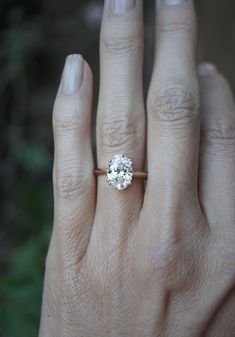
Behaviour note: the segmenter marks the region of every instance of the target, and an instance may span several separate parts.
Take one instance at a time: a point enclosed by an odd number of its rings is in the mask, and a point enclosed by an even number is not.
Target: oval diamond
[[[127,188],[131,183],[132,182],[133,174],[132,161],[127,156],[120,154],[114,156],[112,160],[109,161],[109,165],[107,169],[107,179],[108,183],[116,189],[118,190],[122,190]]]

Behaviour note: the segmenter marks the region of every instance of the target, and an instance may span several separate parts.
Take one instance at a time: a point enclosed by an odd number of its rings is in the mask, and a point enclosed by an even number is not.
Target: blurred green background
[[[37,335],[40,312],[44,262],[53,221],[53,205],[51,176],[53,157],[53,147],[51,123],[51,112],[65,56],[70,53],[80,52],[87,60],[93,69],[95,81],[94,108],[94,117],[97,103],[99,75],[99,59],[98,46],[99,30],[103,1],[93,0],[37,0],[7,1],[1,0],[0,5],[0,175],[0,337],[33,337]],[[231,0],[201,0],[196,3],[199,22],[199,44],[198,59],[214,62],[227,77],[235,90],[235,68],[233,64],[235,57],[235,2]],[[153,1],[144,0],[145,12],[145,67],[144,86],[146,95],[151,73],[153,54],[154,20]]]

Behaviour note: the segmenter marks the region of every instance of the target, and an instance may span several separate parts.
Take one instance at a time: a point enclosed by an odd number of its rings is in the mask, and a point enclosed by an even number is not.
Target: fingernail
[[[162,6],[163,5],[180,5],[190,3],[188,4],[193,3],[193,0],[156,0],[157,6],[158,7]]]
[[[82,56],[78,54],[72,54],[67,57],[66,60],[63,72],[62,79],[62,92],[65,94],[72,94],[79,90],[80,87],[83,79],[83,66],[84,64]]]
[[[218,71],[215,65],[214,65],[210,63],[202,63],[198,65],[198,71],[199,75],[203,77],[212,76],[218,73]]]
[[[130,11],[134,8],[136,4],[136,0],[110,0],[110,10],[113,14],[118,15],[120,15]]]

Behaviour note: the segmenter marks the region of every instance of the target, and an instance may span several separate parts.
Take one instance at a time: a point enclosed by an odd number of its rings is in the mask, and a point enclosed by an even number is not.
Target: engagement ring
[[[98,169],[94,170],[95,175],[99,176],[100,175],[107,175],[107,181],[109,185],[118,190],[122,190],[127,188],[132,182],[133,178],[138,178],[147,179],[148,173],[146,172],[142,172],[134,171],[133,169],[132,160],[126,156],[122,154],[117,154],[110,160],[107,169]]]

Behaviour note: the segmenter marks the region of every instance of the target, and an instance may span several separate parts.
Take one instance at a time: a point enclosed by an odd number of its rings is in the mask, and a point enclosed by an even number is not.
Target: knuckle
[[[235,143],[235,124],[229,124],[217,123],[219,124],[208,127],[203,128],[202,132],[202,136],[201,138],[203,143],[215,145],[220,147],[220,148],[225,150],[229,148],[233,149],[233,151],[235,151],[234,147]]]
[[[162,280],[170,288],[176,290],[180,288],[184,285],[185,289],[193,284],[195,280],[199,280],[200,276],[200,272],[203,265],[201,260],[197,256],[193,254],[197,252],[196,243],[191,240],[191,246],[193,247],[188,248],[184,242],[176,242],[176,240],[170,240],[166,239],[159,243],[159,245],[155,248],[153,256],[154,256],[154,260],[153,267],[156,273],[158,278]]]
[[[53,125],[54,129],[60,130],[61,129],[69,129],[74,128],[75,124],[76,126],[74,119],[69,116],[68,115],[67,113],[63,113],[60,118],[56,117],[53,118]]]
[[[152,265],[158,276],[160,278],[173,289],[183,286],[187,287],[193,284],[197,279],[199,283],[201,273],[207,259],[208,255],[209,232],[204,226],[204,216],[201,214],[196,214],[192,216],[194,210],[193,208],[184,215],[178,209],[174,211],[170,209],[168,217],[164,216],[160,218],[161,226],[166,229],[161,234],[157,243],[153,246],[151,254],[153,258]],[[185,222],[189,215],[193,219],[191,224]],[[191,235],[193,229],[194,236]],[[200,251],[202,255],[198,254]]]
[[[113,30],[104,32],[101,40],[104,47],[106,51],[112,54],[121,54],[137,48],[141,45],[141,40],[139,32],[135,31],[130,31],[122,29],[123,30]]]
[[[65,97],[61,95],[57,95],[54,106],[53,111],[53,131],[60,134],[60,133],[76,131],[78,130],[82,132],[84,130],[88,129],[89,125],[89,120],[85,111],[86,104],[82,101],[81,97],[76,96],[72,97]]]
[[[100,140],[103,151],[108,153],[113,152],[114,149],[121,151],[123,149],[132,148],[135,144],[139,142],[140,138],[142,138],[142,133],[140,129],[136,123],[132,121],[130,117],[124,118],[117,119],[107,120],[107,117],[102,124],[100,130]]]
[[[79,195],[84,193],[85,188],[85,184],[88,180],[87,173],[82,169],[76,169],[76,173],[72,171],[69,171],[64,174],[62,173],[54,176],[54,187],[55,191],[59,198],[66,200],[71,200],[76,199]]]
[[[158,120],[164,122],[174,122],[180,124],[186,125],[192,122],[199,117],[198,101],[192,91],[186,88],[179,88],[175,87],[161,92],[154,92],[150,97],[149,104],[149,108],[150,114]]]
[[[180,21],[174,20],[168,20],[164,22],[162,22],[160,21],[157,26],[157,30],[164,33],[171,32],[193,32],[194,26],[193,22],[188,19],[185,19]]]
[[[53,314],[61,319],[61,324],[60,328],[65,331],[67,330],[69,324],[74,323],[75,318],[77,318],[78,306],[77,304],[80,293],[80,289],[78,283],[78,277],[68,274],[70,275],[64,275],[57,278],[53,277],[47,284],[48,289],[47,293],[48,299],[47,298],[48,304],[50,309]],[[66,336],[66,333],[62,333],[62,336]]]
[[[55,134],[61,134],[76,131],[82,132],[83,130],[85,131],[87,130],[87,126],[86,125],[83,121],[73,117],[73,113],[72,115],[70,111],[69,113],[63,112],[58,115],[53,117],[53,129]]]
[[[182,33],[187,32],[185,33],[195,32],[196,30],[196,19],[195,14],[190,10],[186,9],[177,15],[165,15],[160,15],[157,24],[157,29],[159,32]]]

